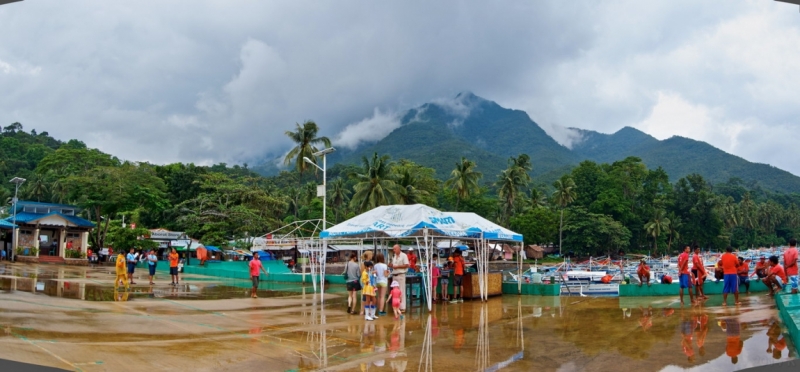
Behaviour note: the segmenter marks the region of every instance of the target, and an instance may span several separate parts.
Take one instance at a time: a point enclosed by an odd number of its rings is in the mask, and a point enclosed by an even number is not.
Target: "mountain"
[[[610,163],[631,156],[640,157],[649,168],[663,167],[673,182],[692,173],[699,173],[712,183],[725,183],[732,177],[738,177],[747,184],[781,192],[800,192],[800,177],[769,165],[754,163],[727,153],[703,142],[681,137],[673,137],[662,141],[634,128],[625,127],[612,134],[605,134],[594,131],[570,128],[580,134],[580,140],[573,144],[571,149],[559,144],[523,111],[506,108],[465,91],[451,100],[427,103],[407,111],[401,118],[401,125],[381,140],[352,149],[337,146],[338,151],[328,156],[328,163],[360,164],[363,156],[369,157],[374,153],[390,155],[395,160],[404,158],[434,169],[439,179],[446,179],[462,156],[476,162],[478,170],[484,174],[483,182],[492,182],[501,171],[507,167],[509,157],[525,153],[531,157],[534,168],[531,174],[536,181],[549,184],[583,160],[590,160],[600,163]],[[276,174],[278,170],[273,160],[252,169],[266,175]]]
[[[405,158],[434,169],[439,178],[447,178],[462,156],[476,162],[479,171],[484,172],[484,180],[494,180],[495,175],[507,167],[509,157],[525,153],[535,160],[532,175],[540,175],[557,170],[565,170],[579,161],[571,151],[551,138],[523,111],[503,108],[495,103],[476,96],[471,93],[461,93],[451,103],[429,103],[408,111],[401,119],[402,125],[380,141],[348,153],[335,160],[346,163],[360,163],[361,156],[368,156],[375,152],[391,155],[393,159]]]
[[[573,146],[573,151],[581,157],[598,162],[612,162],[630,156],[638,157],[651,168],[662,167],[669,175],[672,182],[692,173],[700,174],[712,183],[723,183],[734,177],[740,178],[747,184],[757,184],[766,189],[784,192],[800,192],[800,178],[788,172],[767,164],[754,163],[716,148],[704,142],[678,136],[660,141],[634,128],[626,127],[611,135],[590,131],[581,131],[582,141]]]

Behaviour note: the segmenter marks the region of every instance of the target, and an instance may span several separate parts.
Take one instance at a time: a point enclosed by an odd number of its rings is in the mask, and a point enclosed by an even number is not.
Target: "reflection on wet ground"
[[[170,294],[171,286],[135,287],[130,291],[114,291],[112,270],[0,264],[0,328],[0,358],[77,370],[357,370],[388,371],[423,370],[595,371],[695,369],[705,371],[729,371],[797,358],[793,346],[785,337],[772,302],[765,296],[744,297],[742,307],[721,307],[721,299],[713,297],[702,307],[680,307],[677,298],[562,298],[505,296],[483,303],[437,304],[431,313],[414,306],[401,321],[383,317],[373,322],[345,313],[345,299],[337,294],[327,295],[324,307],[311,289],[297,284],[264,293],[276,293],[271,298],[245,299],[245,288],[234,282],[219,283],[213,278],[185,278],[185,296],[159,296],[159,288]]]

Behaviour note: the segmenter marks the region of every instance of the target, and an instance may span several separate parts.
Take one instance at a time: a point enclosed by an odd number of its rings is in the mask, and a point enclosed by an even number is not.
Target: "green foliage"
[[[611,216],[591,213],[580,207],[571,207],[567,213],[564,228],[566,235],[564,242],[564,247],[580,255],[589,255],[594,256],[607,255],[627,246],[631,236],[631,232],[619,222],[614,220]]]
[[[126,227],[122,227],[120,221],[116,221],[109,230],[107,239],[109,246],[114,248],[115,251],[120,252],[127,252],[130,248],[141,249],[147,251],[158,247],[158,243],[148,239],[143,239],[151,234],[148,229],[141,227],[134,228]]]
[[[296,131],[286,131],[285,133],[296,145],[286,156],[284,160],[284,164],[288,165],[294,162],[296,168],[302,176],[303,172],[307,170],[310,165],[305,162],[303,158],[307,158],[311,161],[316,164],[317,159],[313,154],[320,150],[314,145],[321,144],[331,148],[331,141],[326,137],[316,137],[319,129],[316,123],[312,121],[307,121],[302,125],[296,124]]]
[[[540,207],[530,209],[521,214],[518,214],[512,217],[510,223],[510,229],[523,235],[525,244],[536,244],[543,245],[552,243],[556,239],[559,229],[559,221],[558,212],[549,208]]]

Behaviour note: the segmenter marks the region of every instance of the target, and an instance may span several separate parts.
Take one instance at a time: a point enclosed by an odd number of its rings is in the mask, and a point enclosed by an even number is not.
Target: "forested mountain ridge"
[[[509,158],[523,153],[530,156],[533,168],[530,174],[537,183],[549,184],[585,159],[601,163],[609,163],[633,156],[641,158],[650,169],[663,168],[672,176],[671,182],[693,173],[703,175],[710,184],[725,183],[731,178],[738,178],[750,187],[760,187],[768,190],[787,193],[800,192],[800,177],[770,165],[754,163],[716,148],[704,142],[681,137],[659,140],[634,128],[625,127],[611,134],[573,128],[581,137],[570,149],[558,143],[523,111],[504,108],[493,102],[466,92],[455,97],[453,101],[427,103],[404,113],[401,126],[379,141],[350,150],[342,148],[328,159],[329,164],[360,164],[363,157],[369,157],[374,153],[390,155],[394,159],[407,159],[436,170],[436,177],[446,180],[453,166],[463,155],[475,161],[479,170],[486,174],[496,174],[506,167]],[[253,169],[264,175],[276,175],[278,170],[275,166],[261,166]]]

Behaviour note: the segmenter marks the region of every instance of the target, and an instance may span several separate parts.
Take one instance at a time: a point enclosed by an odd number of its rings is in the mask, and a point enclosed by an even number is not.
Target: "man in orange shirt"
[[[449,302],[454,303],[463,302],[462,293],[462,283],[464,272],[465,265],[464,260],[459,249],[457,249],[452,253],[453,259],[454,287],[454,299]]]
[[[179,256],[175,248],[172,248],[171,252],[168,257],[170,265],[170,272],[172,280],[171,285],[176,286],[178,285],[178,264]]]
[[[690,245],[685,245],[684,252],[679,255],[678,260],[679,277],[680,289],[680,299],[682,306],[684,303],[683,297],[684,295],[684,289],[687,289],[690,297],[690,302],[694,304],[694,297],[692,291],[692,276],[690,272],[689,265],[689,257]]]
[[[788,278],[788,282],[791,286],[791,294],[798,294],[798,276],[799,272],[798,267],[798,251],[796,247],[797,241],[793,237],[789,242],[789,247],[784,253],[784,267],[786,275]]]
[[[738,275],[738,270],[739,262],[737,257],[732,253],[734,248],[728,246],[725,253],[720,257],[720,265],[723,269],[724,279],[723,294],[723,306],[727,306],[727,297],[729,293],[733,293],[735,297],[735,304],[739,306]]]
[[[700,246],[698,244],[694,244],[694,254],[692,258],[692,273],[695,279],[695,296],[698,300],[703,299],[707,299],[707,296],[704,295],[704,289],[703,287],[707,274],[701,254]]]
[[[764,281],[764,283],[768,286],[769,290],[769,295],[772,296],[777,291],[781,290],[787,281],[786,273],[783,267],[779,263],[778,258],[775,254],[769,258],[771,265],[770,273]],[[774,289],[773,285],[778,288]]]
[[[762,255],[759,260],[756,264],[754,272],[754,273],[750,275],[756,275],[758,279],[759,280],[764,279],[768,274],[769,267],[769,263],[766,261],[766,257]]]
[[[646,259],[642,258],[639,265],[637,269],[637,274],[640,282],[639,286],[640,288],[645,281],[649,287],[651,285],[650,280],[650,269],[646,262]]]

